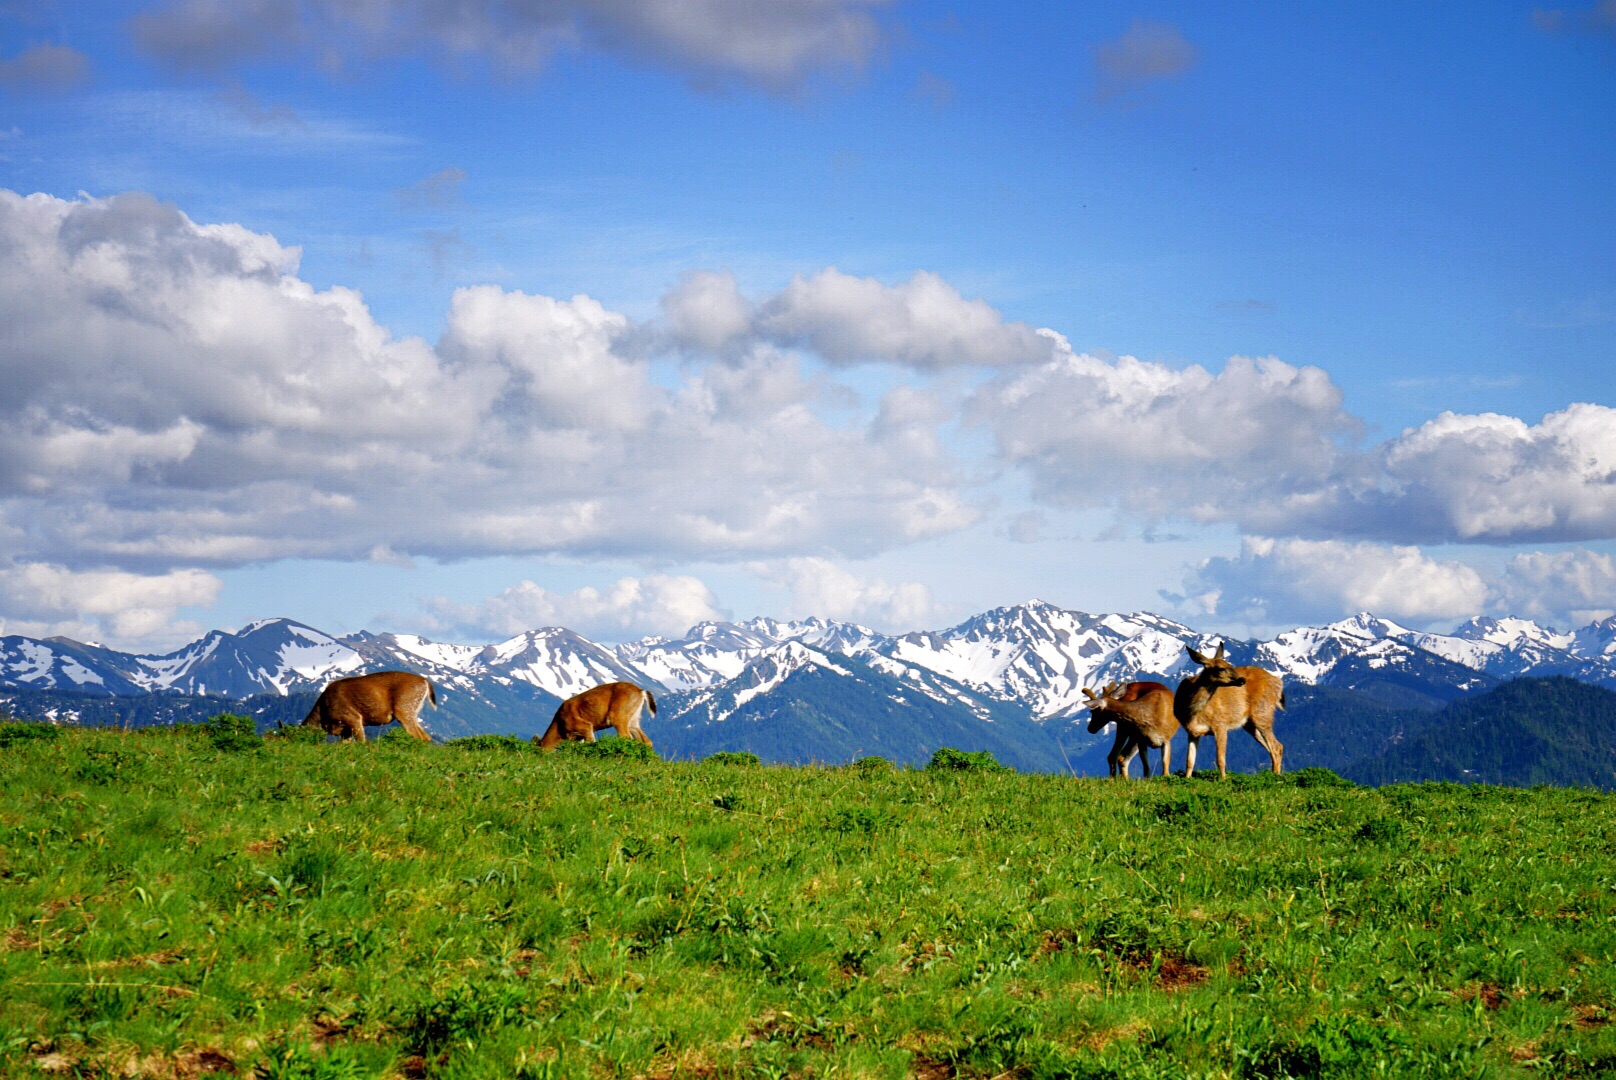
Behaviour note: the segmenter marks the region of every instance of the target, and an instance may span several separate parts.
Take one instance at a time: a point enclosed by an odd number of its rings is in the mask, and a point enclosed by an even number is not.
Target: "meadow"
[[[1115,782],[982,769],[897,770],[878,760],[838,767],[762,767],[740,758],[682,764],[567,750],[549,756],[497,737],[446,745],[325,745],[228,729],[64,730],[34,739],[0,724],[0,1071],[13,1076],[194,1076],[214,1072],[288,1080],[357,1077],[1096,1077],[1567,1077],[1616,1075],[1616,798],[1588,790],[1427,784],[1356,788],[1319,769],[1284,777]]]

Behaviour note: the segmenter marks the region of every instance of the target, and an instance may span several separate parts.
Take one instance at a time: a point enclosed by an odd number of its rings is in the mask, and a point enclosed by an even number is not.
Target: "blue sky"
[[[906,630],[1034,596],[1089,610],[1154,608],[1210,629],[1248,633],[1370,609],[1419,626],[1514,612],[1565,626],[1616,612],[1616,422],[1609,375],[1616,352],[1616,5],[970,5],[822,0],[772,7],[729,0],[579,0],[551,5],[384,0],[361,22],[338,0],[0,4],[0,186],[17,195],[0,221],[0,374],[12,387],[0,420],[0,617],[6,633],[62,633],[154,649],[257,616],[288,615],[336,632],[368,627],[479,641],[553,621],[614,641],[712,616],[825,614]]]

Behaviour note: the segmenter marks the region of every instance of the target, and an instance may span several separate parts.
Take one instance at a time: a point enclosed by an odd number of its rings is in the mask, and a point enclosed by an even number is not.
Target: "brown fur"
[[[1092,716],[1087,730],[1095,734],[1108,723],[1116,724],[1116,738],[1107,759],[1111,775],[1127,777],[1129,764],[1136,752],[1143,751],[1142,765],[1145,777],[1151,776],[1149,751],[1153,748],[1161,751],[1161,775],[1166,776],[1170,772],[1171,742],[1181,727],[1173,712],[1173,691],[1159,682],[1140,681],[1119,688],[1112,682],[1097,695],[1087,687],[1082,690],[1089,697]]]
[[[1282,773],[1283,746],[1273,734],[1274,710],[1285,708],[1281,678],[1258,667],[1235,667],[1224,659],[1224,647],[1221,642],[1215,655],[1209,658],[1187,646],[1189,654],[1203,669],[1180,683],[1174,696],[1174,713],[1189,735],[1185,776],[1193,776],[1199,738],[1210,732],[1214,736],[1219,777],[1226,777],[1226,746],[1228,731],[1244,727],[1269,753],[1274,774]]]
[[[432,739],[417,719],[423,704],[429,700],[435,706],[437,702],[434,684],[421,675],[402,671],[386,671],[334,680],[326,686],[301,726],[319,727],[329,734],[365,741],[364,727],[383,726],[396,719],[413,738],[428,742]]]
[[[647,709],[654,716],[657,711],[655,700],[650,692],[630,682],[615,682],[595,687],[563,702],[543,736],[534,740],[543,749],[553,749],[563,741],[595,741],[595,732],[611,727],[622,737],[633,738],[651,747],[652,742],[639,726],[642,709]]]

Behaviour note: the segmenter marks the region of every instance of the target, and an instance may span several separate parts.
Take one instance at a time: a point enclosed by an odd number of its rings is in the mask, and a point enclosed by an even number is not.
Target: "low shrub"
[[[1393,818],[1375,817],[1364,822],[1354,835],[1356,839],[1370,843],[1384,846],[1396,843],[1404,837],[1405,829],[1401,822]]]
[[[862,773],[869,774],[879,774],[893,771],[895,767],[894,763],[884,757],[873,755],[858,758],[852,766]]]
[[[392,726],[376,741],[381,745],[396,749],[412,749],[424,747],[431,745],[430,741],[418,740],[401,726]]]
[[[234,714],[220,713],[204,722],[201,727],[215,747],[226,752],[237,752],[250,751],[263,748],[264,740],[257,732],[255,723],[251,718]]]
[[[317,727],[282,726],[266,735],[266,739],[289,745],[324,745],[328,737],[325,731]]]
[[[762,764],[760,757],[755,753],[740,751],[719,751],[703,759],[705,763],[718,765],[753,766],[758,766]]]
[[[457,749],[485,751],[525,752],[536,748],[533,744],[515,735],[507,734],[482,734],[448,740],[446,745]],[[417,742],[400,729],[396,734],[401,735],[404,740],[413,743]]]
[[[61,732],[55,725],[45,722],[5,720],[0,722],[0,747],[40,741],[49,741],[59,739]]]
[[[639,761],[656,761],[660,758],[652,747],[633,739],[614,736],[592,742],[563,741],[558,748],[559,752],[569,757],[586,758],[612,758]]]
[[[1303,788],[1328,787],[1353,788],[1357,786],[1354,782],[1341,776],[1329,768],[1313,766],[1301,769],[1290,774],[1290,778],[1296,787]]]
[[[928,771],[1005,771],[1006,767],[997,762],[990,751],[963,751],[948,747],[942,747],[934,753],[927,767]]]

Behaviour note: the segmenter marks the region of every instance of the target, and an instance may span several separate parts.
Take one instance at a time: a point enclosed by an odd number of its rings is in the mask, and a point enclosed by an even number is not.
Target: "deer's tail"
[[[644,690],[645,698],[647,707],[651,715],[654,716],[657,714],[657,705],[654,697],[649,690]]]

